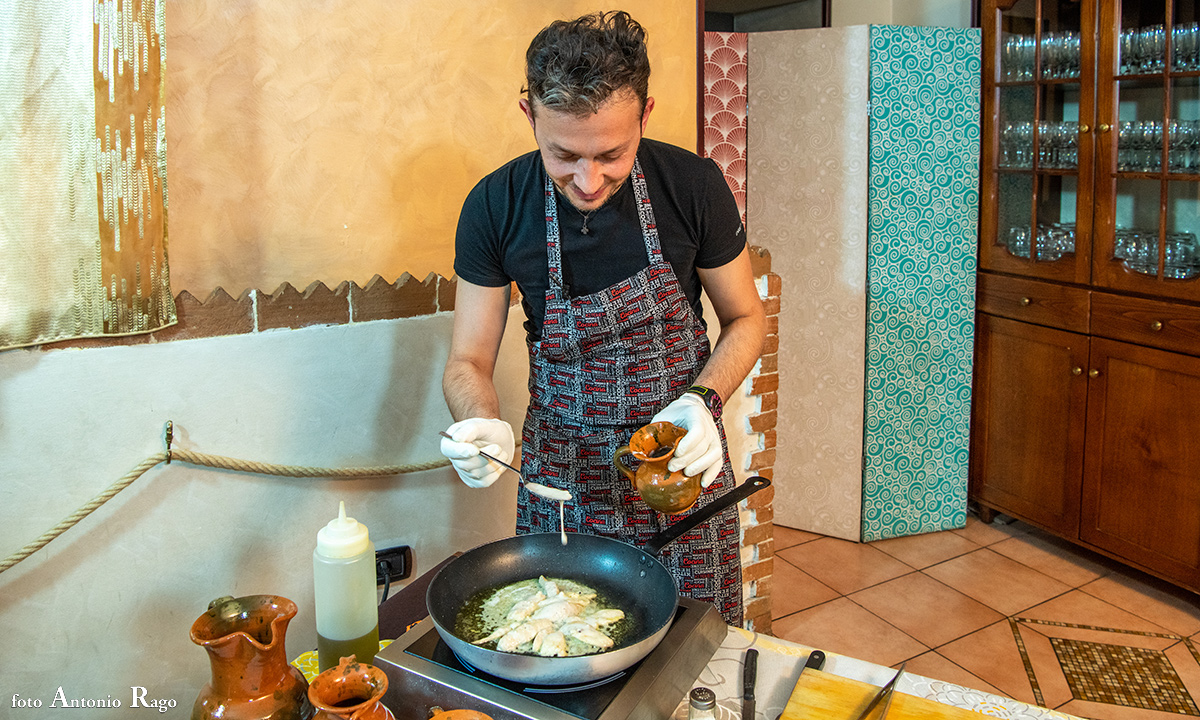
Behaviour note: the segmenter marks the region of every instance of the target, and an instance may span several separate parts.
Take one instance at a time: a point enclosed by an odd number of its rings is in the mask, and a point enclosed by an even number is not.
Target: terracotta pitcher
[[[308,688],[308,697],[317,710],[314,720],[395,720],[394,715],[383,705],[382,700],[388,686],[387,676],[382,670],[372,665],[357,663],[355,655],[341,658],[338,666],[325,670],[315,677]]]
[[[252,595],[239,598],[225,597],[215,599],[191,627],[191,640],[209,652],[213,680],[201,690],[192,711],[192,720],[309,720],[315,712],[307,697],[307,682],[300,671],[288,663],[285,650],[285,637],[288,624],[297,612],[297,606],[290,599],[269,595]]]
[[[686,434],[686,430],[669,422],[662,421],[649,424],[637,430],[630,439],[629,444],[618,448],[613,457],[614,466],[624,475],[630,479],[644,500],[651,508],[667,514],[680,514],[693,506],[701,491],[700,476],[686,476],[680,471],[672,472],[667,469],[667,464],[673,457],[677,444]],[[625,455],[632,455],[641,462],[635,469],[625,463]]]

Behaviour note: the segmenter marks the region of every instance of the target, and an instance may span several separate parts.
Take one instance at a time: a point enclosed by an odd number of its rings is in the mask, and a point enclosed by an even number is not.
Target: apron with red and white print
[[[613,453],[668,403],[678,398],[694,381],[711,353],[707,333],[663,256],[641,166],[636,160],[630,176],[650,265],[633,276],[593,294],[572,298],[564,285],[555,187],[547,177],[545,196],[549,281],[541,339],[530,343],[530,403],[522,433],[522,470],[526,478],[571,492],[575,499],[564,507],[566,531],[607,536],[642,548],[653,536],[683,516],[668,516],[648,508],[629,480],[613,467]],[[682,595],[714,604],[729,625],[741,626],[743,617],[739,524],[736,504],[665,547],[657,557],[671,573]],[[530,494],[523,485],[519,488],[517,533],[558,532],[560,525],[560,504]],[[724,456],[722,472],[700,496],[693,512],[735,487],[723,425],[717,420]]]

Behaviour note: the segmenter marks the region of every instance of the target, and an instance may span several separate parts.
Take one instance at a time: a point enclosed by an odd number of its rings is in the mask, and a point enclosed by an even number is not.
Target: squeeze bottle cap
[[[317,552],[325,557],[334,558],[343,558],[355,556],[367,550],[369,543],[369,535],[367,527],[353,518],[346,516],[344,500],[339,503],[339,516],[318,531],[317,542]]]

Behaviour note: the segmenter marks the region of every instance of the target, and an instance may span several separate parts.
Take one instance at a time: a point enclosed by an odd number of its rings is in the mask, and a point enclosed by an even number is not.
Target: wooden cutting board
[[[780,720],[854,720],[879,690],[877,686],[811,669],[804,669],[782,715]],[[887,715],[887,720],[979,720],[985,716],[979,713],[896,692]],[[871,711],[870,719],[878,718],[882,702]]]

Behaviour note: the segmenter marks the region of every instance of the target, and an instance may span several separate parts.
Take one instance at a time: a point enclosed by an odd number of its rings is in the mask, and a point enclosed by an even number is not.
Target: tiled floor
[[[1200,717],[1200,597],[1002,516],[990,526],[971,516],[963,529],[861,544],[777,526],[773,590],[773,635],[803,644],[890,666],[906,661],[908,671],[1098,720],[1135,720],[1171,717]]]

